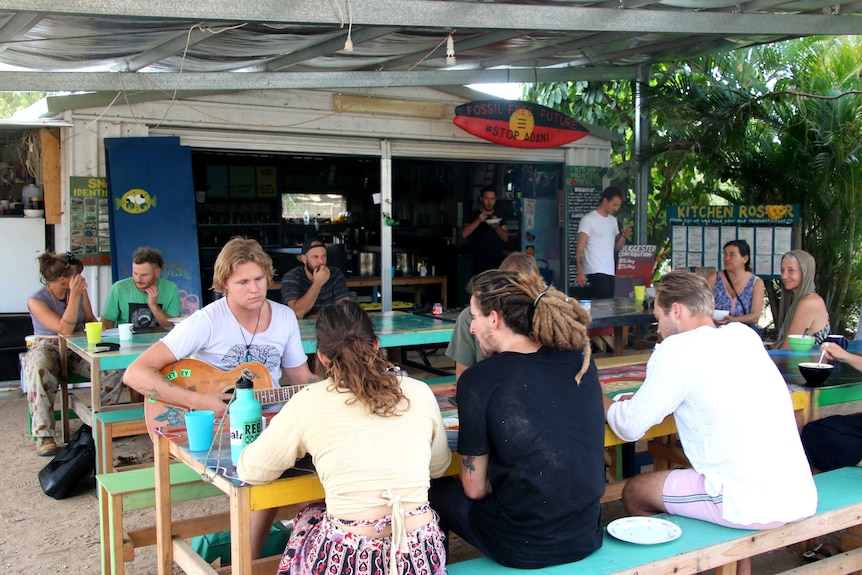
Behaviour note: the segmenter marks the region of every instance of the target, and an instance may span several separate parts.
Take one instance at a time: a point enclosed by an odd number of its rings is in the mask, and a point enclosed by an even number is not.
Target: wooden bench
[[[123,526],[123,512],[155,507],[155,471],[152,467],[97,475],[97,487],[99,502],[102,567],[102,575],[123,575],[125,562],[133,562],[135,549],[156,544],[155,525],[128,531]],[[221,491],[211,484],[202,480],[200,475],[181,462],[170,465],[171,497],[172,502],[187,501],[222,495]],[[230,513],[221,513],[177,521],[172,524],[172,533],[185,538],[228,530],[230,526]],[[281,507],[276,515],[276,520],[291,519],[296,515],[297,507]],[[277,565],[277,560],[259,560]]]
[[[676,575],[693,574],[716,568],[716,575],[735,575],[737,561],[862,524],[862,468],[854,467],[840,469],[815,476],[819,500],[816,514],[804,520],[771,530],[753,531],[732,529],[697,520],[676,516],[662,516],[682,527],[682,536],[675,541],[657,545],[638,545],[620,541],[605,533],[602,548],[578,562],[537,569],[528,572],[538,575],[655,575],[672,573]],[[784,575],[815,574],[847,574],[862,569],[862,547],[849,552],[844,553],[787,571]],[[449,575],[497,575],[523,573],[527,571],[502,566],[485,557],[447,565]]]
[[[94,422],[93,429],[97,452],[96,457],[96,474],[111,473],[115,470],[113,464],[113,438],[126,437],[147,434],[143,407],[131,407],[124,409],[98,412],[93,416]]]

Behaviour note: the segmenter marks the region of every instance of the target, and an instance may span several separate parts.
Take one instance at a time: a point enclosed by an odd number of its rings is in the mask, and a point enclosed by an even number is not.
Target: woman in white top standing
[[[280,575],[363,573],[433,575],[445,575],[444,535],[428,502],[429,478],[442,476],[451,461],[444,425],[435,397],[425,383],[397,374],[380,353],[371,320],[357,303],[344,301],[322,307],[317,322],[317,357],[326,370],[327,379],[307,386],[289,401],[255,442],[244,448],[237,466],[239,478],[254,485],[276,480],[284,470],[293,467],[297,459],[310,453],[326,494],[325,505],[319,501],[306,506],[298,514],[278,571]]]

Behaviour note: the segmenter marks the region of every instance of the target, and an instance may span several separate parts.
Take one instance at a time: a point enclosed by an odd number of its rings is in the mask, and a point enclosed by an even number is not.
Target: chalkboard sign
[[[566,257],[567,267],[566,271],[567,283],[569,287],[574,287],[577,274],[577,252],[578,230],[581,219],[598,206],[602,192],[603,176],[606,172],[606,168],[595,166],[566,166]]]

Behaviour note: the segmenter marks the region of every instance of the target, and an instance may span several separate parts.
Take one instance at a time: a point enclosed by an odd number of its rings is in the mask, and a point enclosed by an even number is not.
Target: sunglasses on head
[[[64,269],[67,268],[72,265],[77,265],[78,261],[75,257],[75,256],[71,251],[67,251],[69,252],[66,252],[67,263],[65,264]]]

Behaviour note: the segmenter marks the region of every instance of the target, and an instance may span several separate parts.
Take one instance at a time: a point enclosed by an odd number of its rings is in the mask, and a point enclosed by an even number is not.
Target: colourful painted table
[[[168,330],[160,330],[149,333],[134,334],[131,340],[120,342],[117,334],[103,336],[103,341],[121,344],[118,351],[96,352],[96,347],[89,345],[85,334],[77,333],[67,336],[60,336],[59,341],[61,368],[60,382],[62,401],[61,415],[63,427],[63,440],[69,441],[69,424],[68,411],[70,404],[75,413],[86,423],[93,427],[93,413],[142,406],[139,404],[126,404],[115,406],[102,406],[100,395],[100,370],[121,370],[126,368],[142,353],[165,335]],[[89,406],[68,390],[68,368],[66,356],[66,349],[85,360],[90,365],[91,379],[91,400]],[[116,331],[111,329],[108,334]]]
[[[824,387],[808,387],[798,368],[800,362],[818,362],[820,355],[819,346],[815,346],[810,352],[802,353],[785,350],[770,350],[769,354],[780,370],[789,388],[804,391],[811,396],[810,402],[811,408],[809,420],[818,419],[820,407],[862,400],[862,373],[851,366],[842,362],[836,361],[829,362],[834,365],[833,372],[826,381]],[[858,354],[862,352],[862,342],[850,342],[848,350]]]
[[[446,343],[450,340],[453,329],[453,324],[442,320],[404,312],[391,311],[389,312],[373,312],[368,314],[371,318],[381,348],[394,348],[439,343]],[[303,350],[307,354],[316,353],[316,338],[315,329],[316,319],[299,319]]]

